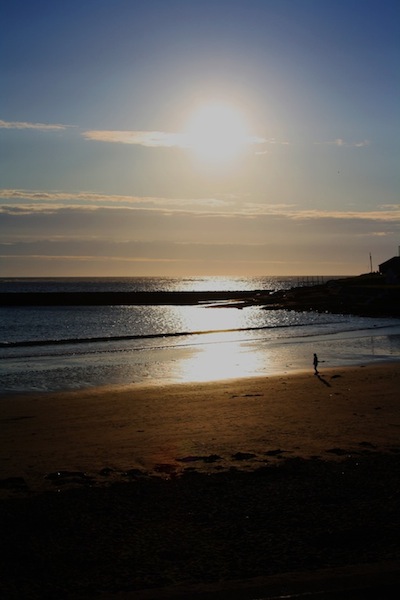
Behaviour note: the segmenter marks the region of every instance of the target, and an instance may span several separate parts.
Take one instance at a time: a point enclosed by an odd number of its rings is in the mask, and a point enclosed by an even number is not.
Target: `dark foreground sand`
[[[2,560],[0,564],[0,597],[5,598],[65,598],[114,597],[121,598],[194,597],[208,585],[221,585],[214,598],[260,598],[260,590],[247,593],[239,582],[232,588],[229,581],[269,576],[277,578],[274,595],[287,594],[296,573],[316,573],[323,569],[364,569],[365,573],[383,574],[379,586],[392,582],[400,555],[400,363],[326,371],[318,378],[309,373],[203,384],[100,389],[82,392],[1,398],[0,515]]]

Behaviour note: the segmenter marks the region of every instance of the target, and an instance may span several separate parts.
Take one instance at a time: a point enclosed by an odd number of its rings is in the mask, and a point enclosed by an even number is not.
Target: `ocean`
[[[227,379],[235,377],[264,376],[312,368],[312,356],[315,351],[320,359],[320,368],[363,364],[380,361],[400,361],[400,319],[362,317],[324,313],[265,310],[258,306],[249,306],[242,309],[205,303],[193,306],[63,306],[41,307],[0,307],[0,393],[44,392],[112,385],[124,386],[141,383],[160,385],[170,383]],[[0,278],[0,292],[45,292],[212,291],[244,291],[266,292],[326,280],[330,277],[309,278],[287,277],[216,277],[154,278]]]

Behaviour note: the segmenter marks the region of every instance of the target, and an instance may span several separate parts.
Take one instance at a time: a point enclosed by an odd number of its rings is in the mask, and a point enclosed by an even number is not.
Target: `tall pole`
[[[372,266],[372,256],[370,251],[369,255],[370,259],[370,273],[374,272],[373,271]]]

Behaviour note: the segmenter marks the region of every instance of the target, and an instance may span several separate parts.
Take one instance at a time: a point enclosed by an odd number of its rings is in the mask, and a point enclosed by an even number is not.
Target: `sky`
[[[394,0],[177,0],[0,0],[0,277],[99,276],[136,276],[353,275],[367,272],[398,253],[400,242],[399,156],[400,110],[400,2]]]

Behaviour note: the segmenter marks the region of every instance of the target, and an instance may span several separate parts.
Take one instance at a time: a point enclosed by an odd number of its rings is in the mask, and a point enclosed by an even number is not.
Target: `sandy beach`
[[[3,521],[2,543],[6,545],[8,558],[3,565],[4,597],[34,597],[86,597],[95,592],[137,591],[191,582],[218,581],[273,574],[296,570],[400,559],[399,527],[400,405],[400,364],[396,363],[322,370],[318,378],[312,372],[205,383],[100,388],[85,391],[2,397],[0,403],[1,450],[0,465],[0,487]],[[35,569],[20,569],[32,553]],[[61,565],[69,574],[61,576]]]
[[[209,472],[233,467],[254,468],[287,457],[318,458],[325,459],[353,454],[367,448],[385,452],[400,448],[400,367],[398,363],[384,365],[324,370],[316,377],[312,372],[257,378],[164,386],[132,386],[128,388],[103,388],[72,392],[3,397],[0,403],[2,446],[0,469],[4,492],[6,478],[22,477],[30,491],[40,491],[49,487],[49,474],[59,471],[83,472],[99,483],[104,483],[134,469],[148,473],[170,476],[190,467]]]

